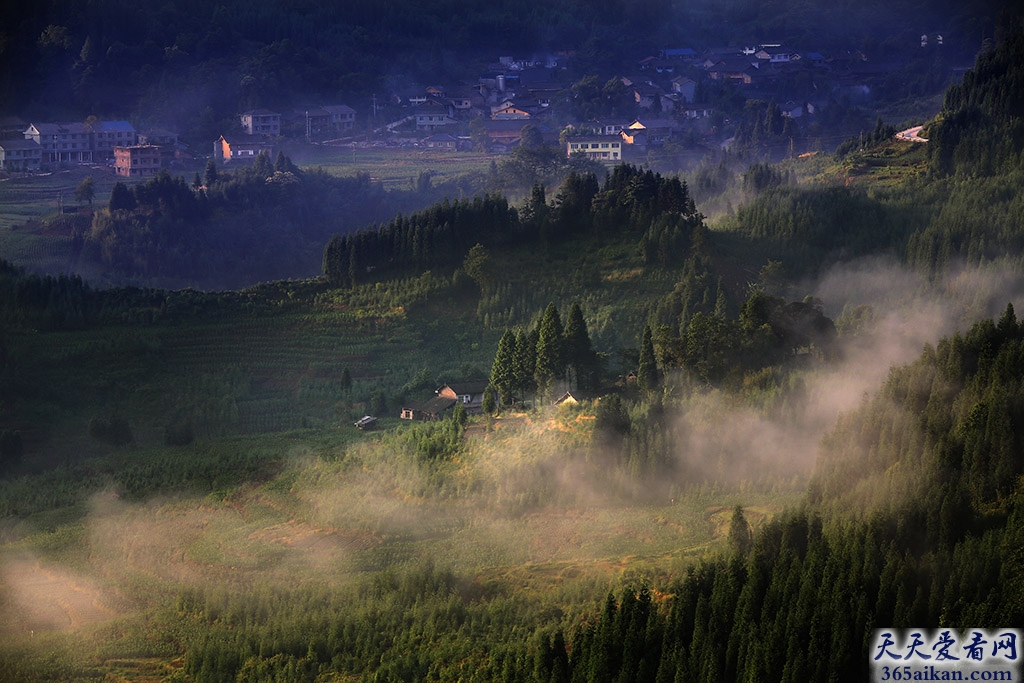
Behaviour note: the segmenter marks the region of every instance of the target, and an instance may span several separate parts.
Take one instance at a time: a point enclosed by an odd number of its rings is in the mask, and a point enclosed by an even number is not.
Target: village
[[[363,113],[345,104],[315,104],[277,110],[260,106],[237,114],[234,127],[207,143],[186,144],[178,133],[158,126],[141,130],[126,120],[101,120],[93,115],[81,122],[28,121],[11,115],[0,119],[0,172],[32,173],[75,164],[107,165],[117,177],[146,178],[184,159],[212,158],[222,163],[251,162],[261,151],[273,155],[284,140],[326,145],[415,147],[443,151],[509,152],[519,145],[526,125],[547,145],[556,145],[566,156],[579,155],[608,164],[643,159],[649,149],[675,144],[727,145],[748,102],[775,103],[784,118],[812,127],[819,112],[838,102],[858,102],[870,97],[872,80],[901,71],[903,63],[876,61],[858,51],[841,50],[833,54],[767,42],[748,47],[668,48],[621,68],[629,74],[604,81],[592,75],[567,84],[568,52],[534,59],[502,57],[471,83],[403,87],[385,97],[375,97]],[[942,45],[942,35],[921,35],[921,49]]]

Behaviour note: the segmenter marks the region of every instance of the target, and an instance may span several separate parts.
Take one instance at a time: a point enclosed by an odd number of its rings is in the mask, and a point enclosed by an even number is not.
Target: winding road
[[[919,136],[920,131],[923,129],[923,126],[916,126],[899,132],[895,134],[896,139],[913,142],[922,142],[920,143],[928,142],[928,140]]]

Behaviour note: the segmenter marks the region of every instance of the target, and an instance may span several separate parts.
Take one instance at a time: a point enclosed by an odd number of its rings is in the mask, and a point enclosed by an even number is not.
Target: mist
[[[793,378],[766,407],[749,405],[719,390],[704,390],[685,402],[675,426],[682,439],[676,455],[681,471],[691,480],[733,484],[761,482],[801,481],[810,475],[818,454],[818,444],[840,416],[855,409],[881,386],[893,367],[914,361],[926,347],[981,320],[998,318],[1010,302],[1019,310],[1024,296],[1024,275],[1010,263],[994,264],[984,268],[962,267],[931,281],[888,258],[869,258],[833,267],[819,279],[798,287],[823,302],[825,313],[839,322],[840,332],[837,360],[817,364]]]

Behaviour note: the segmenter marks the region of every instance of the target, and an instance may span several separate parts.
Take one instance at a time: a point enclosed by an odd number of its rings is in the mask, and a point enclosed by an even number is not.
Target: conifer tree
[[[512,404],[513,392],[516,385],[516,336],[511,329],[506,329],[499,341],[495,357],[491,368],[490,383],[497,391],[502,405],[506,406]]]
[[[752,545],[752,533],[748,523],[745,518],[741,505],[735,505],[729,526],[728,537],[730,547],[738,553],[744,555],[749,551]]]
[[[577,388],[586,390],[593,389],[597,382],[597,368],[596,355],[593,349],[585,321],[579,304],[574,302],[570,309],[565,327],[565,337],[564,344],[566,364],[576,384]]]
[[[513,386],[518,393],[525,394],[533,390],[533,372],[535,367],[537,338],[535,334],[536,330],[528,334],[521,329],[516,332],[516,342],[514,364],[514,379]]]
[[[650,326],[645,326],[640,349],[639,365],[637,373],[637,383],[642,390],[651,391],[657,388],[661,381],[661,374],[656,361],[652,338],[652,332]]]
[[[557,309],[553,302],[548,304],[540,324],[539,329],[534,375],[539,392],[547,394],[550,390],[554,381],[562,377],[565,371],[564,336],[564,329]]]

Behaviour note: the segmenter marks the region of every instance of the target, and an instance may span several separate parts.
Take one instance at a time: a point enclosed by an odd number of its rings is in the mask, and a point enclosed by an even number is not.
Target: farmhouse
[[[444,133],[439,133],[428,137],[423,140],[423,144],[427,147],[433,149],[456,150],[458,146],[458,139],[450,134]]]
[[[434,421],[442,419],[445,413],[456,405],[456,399],[452,398],[443,398],[438,396],[421,403],[412,403],[401,409],[400,419],[413,420]]]
[[[488,381],[476,381],[474,382],[462,382],[445,385],[436,391],[439,398],[454,399],[464,407],[469,414],[476,414],[481,413],[484,393],[488,385]]]
[[[400,415],[401,419],[430,421],[442,419],[447,411],[451,409],[456,405],[462,405],[468,414],[478,414],[482,412],[483,396],[488,384],[488,381],[471,381],[446,384],[435,391],[436,396],[422,403],[414,403],[402,408]]]

